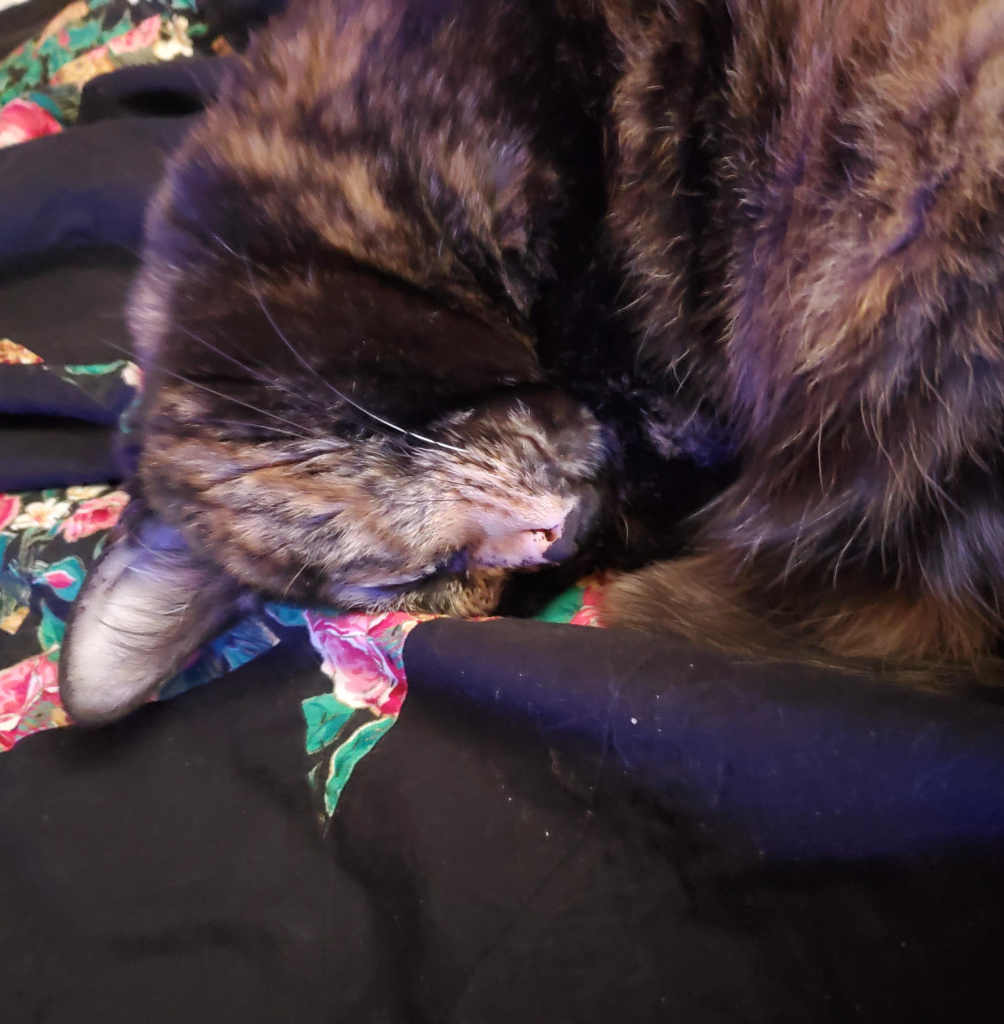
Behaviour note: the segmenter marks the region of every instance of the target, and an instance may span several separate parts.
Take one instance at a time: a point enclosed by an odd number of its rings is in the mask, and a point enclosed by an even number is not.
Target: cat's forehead
[[[412,426],[486,399],[492,392],[541,381],[543,373],[525,333],[497,317],[483,317],[453,301],[426,294],[413,287],[344,261],[304,268],[270,268],[234,260],[216,259],[201,267],[192,267],[172,281],[169,296],[149,297],[157,289],[148,287],[142,305],[134,303],[133,320],[156,324],[151,361],[165,369],[160,384],[194,375],[213,375],[227,394],[244,384],[290,388],[305,399],[326,394],[338,405],[336,389],[381,416]]]

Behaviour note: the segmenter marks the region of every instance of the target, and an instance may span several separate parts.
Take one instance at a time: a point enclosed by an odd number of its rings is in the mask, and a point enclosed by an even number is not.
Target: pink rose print
[[[58,667],[44,654],[39,654],[0,671],[0,749],[9,749],[13,744],[15,730],[41,696],[58,704]]]
[[[602,626],[602,600],[604,583],[608,580],[604,574],[598,574],[581,581],[584,588],[581,607],[574,614],[568,622],[573,625]]]
[[[161,23],[161,15],[152,15],[121,36],[116,37],[108,42],[108,50],[115,54],[121,54],[151,48],[159,40]]]
[[[76,582],[75,578],[63,570],[51,570],[43,574],[43,578],[48,585],[56,589],[65,589],[70,587]]]
[[[23,98],[14,98],[0,109],[0,148],[60,132],[62,128],[58,121],[47,111],[37,104]]]
[[[16,495],[6,494],[0,494],[0,531],[6,527],[17,518],[20,512],[21,506],[20,498]]]
[[[323,668],[333,681],[335,697],[350,707],[366,707],[379,714],[397,714],[403,702],[406,687],[396,677],[393,669],[371,640],[368,644],[343,637],[330,640],[326,647],[327,655]]]
[[[62,532],[64,539],[69,542],[73,542],[114,526],[117,522],[130,499],[124,491],[115,491],[108,494],[82,502],[74,513],[63,523]]]
[[[333,682],[335,696],[350,707],[367,707],[377,713],[384,713],[383,706],[389,701],[398,681],[393,669],[372,638],[368,637],[363,630],[353,633],[339,627],[338,620],[325,620],[326,629],[314,634],[315,644],[320,640],[324,660],[322,668]],[[400,707],[402,696],[394,702]],[[351,616],[362,620],[365,616]]]
[[[407,613],[393,612],[380,614],[352,613],[337,617],[329,617],[314,613],[306,613],[313,644],[323,658],[322,670],[333,680],[335,697],[349,707],[368,708],[378,715],[398,715],[408,690],[403,668],[390,659],[380,647],[380,638],[399,625],[409,629],[428,616],[417,617]]]

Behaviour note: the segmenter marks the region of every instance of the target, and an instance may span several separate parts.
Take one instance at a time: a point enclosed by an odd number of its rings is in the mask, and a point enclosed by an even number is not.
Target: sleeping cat
[[[145,259],[129,316],[148,378],[136,503],[80,596],[61,659],[63,698],[78,721],[107,721],[144,700],[254,594],[347,607],[412,607],[468,616],[493,610],[508,570],[562,560],[610,523],[649,524],[620,532],[620,560],[671,553],[674,475],[682,457],[734,445],[738,476],[700,515],[690,554],[623,577],[609,591],[608,620],[753,653],[863,659],[935,673],[990,659],[999,638],[1004,516],[1000,490],[1004,396],[1000,284],[1004,89],[1004,7],[965,0],[298,0],[254,41],[220,98],[177,155],[149,214]]]

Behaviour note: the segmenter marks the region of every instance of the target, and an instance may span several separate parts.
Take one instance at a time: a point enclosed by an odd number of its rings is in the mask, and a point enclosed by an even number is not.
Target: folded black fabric
[[[415,628],[405,648],[405,663],[412,693],[434,690],[444,699],[504,717],[538,733],[587,773],[601,769],[674,812],[695,816],[706,833],[718,832],[729,844],[740,843],[749,857],[802,860],[921,856],[975,843],[1004,854],[1004,709],[997,694],[940,696],[912,691],[874,678],[775,663],[744,662],[670,636],[655,636],[622,630],[584,630],[538,622],[502,620],[486,624],[440,619]]]
[[[81,97],[78,124],[88,123],[125,117],[175,118],[198,113],[215,97],[221,80],[236,58],[227,57],[185,59],[128,68],[94,78],[84,86]]]
[[[0,205],[0,337],[40,363],[3,363],[0,367],[0,488],[23,490],[118,479],[124,473],[115,440],[116,425],[136,393],[120,370],[131,349],[123,311],[136,266],[145,206],[161,176],[166,157],[190,129],[194,115],[166,118],[125,117],[70,128],[60,134],[0,151],[0,174],[5,182]]]
[[[176,146],[191,124],[187,118],[129,118],[72,127],[58,134],[0,150],[0,221],[5,226],[0,236],[0,270],[8,273],[42,257],[62,261],[75,249],[113,245],[135,250],[141,240],[144,205],[161,177],[166,155]]]
[[[968,760],[987,766],[1000,747],[966,711],[945,721],[924,704],[894,720],[887,697],[836,704],[832,686],[801,690],[688,654],[681,645],[571,627],[437,622],[416,627],[404,648],[412,684],[399,721],[357,766],[327,826],[310,803],[301,701],[330,687],[303,639],[287,641],[221,681],[142,710],[116,727],[90,732],[71,727],[27,738],[0,760],[0,976],[7,1020],[105,1024],[242,1024],[344,1020],[504,1024],[515,1021],[610,1022],[836,1022],[998,1021],[1001,989],[998,960],[1004,937],[1004,859],[987,832],[944,829],[952,814],[931,795],[942,789],[961,804],[955,820],[981,819],[980,795],[997,791],[946,738],[970,736]],[[877,745],[907,760],[885,765],[917,786],[917,811],[930,810],[936,825],[925,833],[909,825],[896,807],[910,798],[868,768],[871,732]],[[815,815],[854,817],[861,807],[880,843],[838,856],[818,841],[835,833]],[[836,716],[855,738],[837,746],[818,723]],[[771,818],[779,813],[807,842],[783,845]],[[663,699],[673,708],[649,721],[631,720]],[[609,725],[597,759],[591,716]],[[874,812],[890,796],[888,823]]]
[[[122,465],[113,429],[77,421],[51,417],[0,417],[0,491],[26,491],[121,479]]]
[[[77,1024],[145,1021],[151,1024],[213,1024],[320,1020],[328,986],[359,991],[383,964],[370,932],[365,895],[335,871],[312,816],[308,788],[303,785],[303,746],[298,699],[326,688],[311,652],[286,647],[263,658],[193,701],[185,698],[141,710],[124,728],[92,733],[67,728],[43,735],[43,743],[22,743],[0,761],[0,890],[8,903],[0,917],[0,983],[5,988],[3,1020],[16,1024],[36,1019]]]
[[[56,251],[20,266],[17,271],[0,274],[0,338],[8,338],[35,354],[48,365],[74,365],[103,363],[129,357],[131,344],[122,309],[139,261],[133,252],[113,247],[87,249],[65,257]],[[9,379],[8,385],[0,388],[0,404],[6,401],[14,384]],[[5,368],[0,362],[0,369],[19,370],[17,364]],[[59,416],[58,407],[52,413]]]
[[[0,390],[4,415],[48,415],[55,418],[63,417],[111,426],[115,426],[125,406],[118,395],[109,395],[107,399],[98,391],[90,392],[56,375],[46,366],[40,364],[25,366],[0,366]]]

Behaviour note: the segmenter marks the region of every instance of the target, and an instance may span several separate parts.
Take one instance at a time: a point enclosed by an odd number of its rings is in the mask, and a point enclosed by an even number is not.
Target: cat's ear
[[[217,567],[195,556],[179,534],[149,514],[130,516],[130,525],[121,531],[93,566],[74,605],[60,656],[60,691],[63,704],[72,719],[85,725],[112,722],[144,702],[181,669],[193,652],[241,611],[241,588]]]

